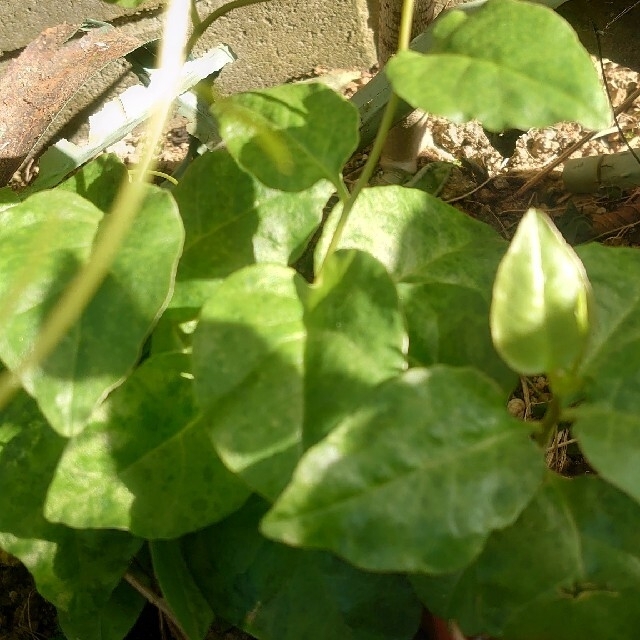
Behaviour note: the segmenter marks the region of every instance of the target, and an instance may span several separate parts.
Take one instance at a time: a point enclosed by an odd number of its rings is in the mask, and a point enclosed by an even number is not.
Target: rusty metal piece
[[[27,157],[56,116],[75,93],[83,86],[90,77],[111,62],[129,53],[143,44],[138,38],[123,34],[115,28],[92,30],[81,38],[71,39],[78,31],[79,25],[62,24],[45,30],[12,61],[0,82],[0,186],[6,185],[13,174]]]

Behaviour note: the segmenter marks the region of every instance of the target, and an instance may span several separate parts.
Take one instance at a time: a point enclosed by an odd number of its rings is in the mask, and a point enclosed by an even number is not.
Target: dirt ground
[[[575,124],[565,123],[543,130],[531,130],[517,139],[514,152],[508,161],[490,145],[486,135],[478,124],[455,125],[442,118],[430,117],[431,136],[419,162],[422,168],[436,161],[454,162],[454,167],[439,196],[470,215],[491,225],[507,238],[511,236],[520,217],[531,205],[545,210],[573,243],[594,239],[612,245],[640,245],[640,187],[625,191],[609,189],[587,194],[570,193],[563,185],[561,166],[545,174],[544,168],[559,157],[561,153],[588,133]],[[0,554],[0,640],[57,640],[63,638],[57,627],[54,609],[39,596],[28,573],[23,567]],[[627,145],[640,146],[640,100],[636,100],[618,119],[623,135],[615,127],[597,134],[571,154],[572,158],[626,151]],[[169,131],[159,157],[160,170],[171,172],[187,153],[188,137],[183,124],[176,119]],[[604,68],[613,105],[617,106],[638,87],[638,74],[605,61]],[[147,613],[127,640],[155,639],[170,636],[165,627],[164,637],[159,629],[157,613],[152,610]],[[532,380],[529,387],[512,400],[509,409],[524,416],[527,402],[534,403],[546,393],[544,380]],[[358,73],[317,69],[311,75],[329,75],[352,79],[343,87],[347,95],[369,80],[372,71]],[[135,163],[140,136],[133,135],[111,148],[127,162]],[[350,184],[355,181],[366,159],[366,151],[352,158],[345,171],[345,178]],[[211,640],[247,640],[247,636],[231,629],[220,628],[212,631]],[[562,473],[564,463],[552,452],[548,462]],[[534,186],[526,186],[532,178],[540,179]],[[557,440],[567,442],[567,434],[561,434]]]

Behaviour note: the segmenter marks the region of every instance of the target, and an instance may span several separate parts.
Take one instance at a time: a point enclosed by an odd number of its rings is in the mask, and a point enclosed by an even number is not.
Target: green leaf
[[[428,365],[439,363],[476,366],[494,377],[508,393],[513,387],[514,376],[495,351],[490,334],[488,321],[491,292],[498,264],[506,248],[506,243],[489,227],[469,217],[438,199],[419,190],[396,187],[377,187],[363,190],[348,219],[339,246],[368,252],[380,261],[400,284],[398,288],[409,332],[409,359],[413,364]],[[335,217],[331,215],[319,244],[316,259],[318,264],[322,260],[335,227]]]
[[[193,361],[196,396],[204,412],[211,437],[220,456],[227,467],[242,477],[251,488],[269,499],[274,499],[286,484],[299,458],[301,449],[303,410],[303,354],[305,333],[302,320],[303,308],[296,291],[296,282],[300,279],[293,270],[275,265],[262,264],[245,268],[231,275],[217,288],[216,293],[204,306],[193,339]]]
[[[427,577],[412,577],[412,581],[423,601],[439,615],[456,619],[467,634],[483,633],[516,640],[603,640],[635,638],[640,621],[640,614],[635,603],[640,595],[640,545],[637,534],[640,523],[640,507],[624,495],[596,477],[581,477],[568,480],[550,474],[537,495],[513,526],[492,535],[479,559],[464,571],[444,582]]]
[[[177,280],[211,279],[225,277],[240,268],[256,262],[271,262],[286,265],[296,258],[304,242],[320,223],[323,207],[333,191],[331,184],[324,181],[301,193],[293,194],[267,188],[250,175],[241,170],[226,151],[217,151],[205,154],[193,162],[173,192],[179,207],[186,231],[185,247],[177,275]]]
[[[342,167],[357,147],[359,118],[357,109],[337,93],[318,83],[291,84],[234,95],[214,103],[212,110],[219,122],[221,135],[229,151],[241,167],[252,174],[267,186],[284,191],[303,191],[324,178],[335,185],[340,184]]]
[[[86,164],[69,178],[56,187],[56,191],[67,191],[76,193],[92,203],[104,213],[108,213],[111,209],[114,200],[124,180],[128,178],[127,168],[119,158],[113,154],[103,154]]]
[[[49,428],[33,400],[24,393],[20,393],[0,414],[0,426],[12,425],[18,431],[11,440],[0,449],[0,486],[10,489],[0,492],[0,547],[19,558],[26,566],[34,577],[38,591],[58,608],[60,619],[68,622],[68,629],[94,629],[94,623],[101,615],[132,558],[143,541],[123,532],[109,531],[76,530],[47,522],[42,515],[49,485],[66,441]],[[97,640],[101,637],[79,634],[85,640]]]
[[[209,426],[198,414],[195,404],[189,358],[182,354],[166,354],[150,358],[109,398],[83,432],[68,443],[49,489],[45,510],[47,519],[80,528],[124,528],[145,538],[173,538],[219,520],[238,508],[248,495],[247,489],[220,461],[210,441]]]
[[[305,403],[304,444],[306,448],[322,439],[339,422],[358,406],[376,384],[399,373],[406,367],[404,353],[406,349],[407,337],[395,285],[382,265],[368,254],[354,251],[341,251],[332,255],[323,268],[320,282],[304,288],[305,315],[304,320],[307,336],[305,351]]]
[[[499,353],[514,370],[525,375],[548,373],[556,391],[561,393],[572,386],[576,367],[584,353],[590,330],[590,286],[582,263],[545,214],[531,208],[521,220],[510,246],[499,267],[494,286],[491,310],[491,330],[494,343]]]
[[[12,190],[11,187],[2,187],[0,190],[0,211],[7,209],[19,203],[21,200],[17,193]]]
[[[515,386],[515,375],[498,355],[490,338],[489,317],[489,304],[484,295],[486,287],[482,289],[442,283],[421,284],[400,284],[399,292],[409,332],[409,360],[412,366],[429,366],[440,363],[456,366],[472,366],[493,378],[508,395]],[[494,253],[496,265],[500,255],[499,251]],[[487,279],[487,287],[491,286]]]
[[[22,386],[34,397],[54,429],[62,435],[70,436],[80,432],[94,408],[107,393],[121,382],[137,361],[143,341],[169,299],[177,262],[182,246],[183,232],[175,204],[167,191],[150,187],[146,199],[105,280],[80,318],[45,362],[21,375]],[[55,190],[34,195],[22,203],[0,213],[0,312],[3,328],[0,338],[0,356],[9,369],[18,366],[35,341],[43,322],[81,265],[88,259],[103,214],[93,205],[75,194]]]
[[[626,380],[626,373],[617,376],[618,367],[624,364],[619,355],[614,362],[611,355],[627,349],[629,354],[635,353],[635,346],[640,340],[640,293],[635,274],[640,272],[640,255],[634,248],[608,247],[593,243],[575,248],[584,265],[593,291],[595,321],[593,322],[592,333],[581,369],[582,375],[589,380],[590,384],[597,384],[592,393],[597,393],[600,399],[613,400],[614,394],[626,391],[619,388],[618,380]],[[595,376],[606,366],[606,376]],[[634,395],[631,391],[624,401],[630,402]]]
[[[442,282],[474,288],[484,292],[486,299],[490,300],[491,288],[487,281],[492,283],[499,259],[507,245],[489,226],[475,220],[437,198],[420,190],[396,186],[364,188],[351,212],[339,243],[339,248],[350,248],[368,252],[384,265],[396,281],[405,283]],[[337,215],[332,215],[326,225],[316,251],[316,268],[322,263],[337,223]]]
[[[640,501],[640,472],[634,462],[640,453],[640,373],[640,289],[637,284],[640,271],[640,254],[634,249],[603,247],[595,244],[579,248],[579,255],[583,260],[593,288],[595,322],[593,335],[584,364],[579,373],[585,382],[584,390],[585,402],[575,410],[577,417],[571,432],[578,438],[581,449],[598,473],[637,501]]]
[[[197,640],[205,637],[215,615],[195,582],[183,557],[180,541],[171,540],[150,542],[150,549],[153,562],[154,573],[160,585],[163,596],[169,605],[189,640]]]
[[[419,620],[419,606],[405,578],[388,574],[372,574],[361,572],[329,554],[315,551],[301,551],[265,540],[257,531],[258,521],[268,507],[265,503],[254,498],[241,510],[223,522],[182,539],[184,554],[200,588],[220,616],[261,640],[326,640],[333,637],[342,640],[407,640],[414,636]]]
[[[447,572],[467,565],[480,551],[489,533],[514,521],[537,488],[545,466],[524,425],[506,414],[502,393],[494,383],[476,371],[438,366],[428,369],[415,369],[380,385],[353,415],[342,422],[332,433],[303,456],[291,482],[262,522],[262,531],[270,537],[292,545],[329,549],[359,567],[374,571]]]
[[[88,610],[69,614],[58,608],[58,623],[67,638],[82,638],[82,640],[122,640],[135,623],[147,601],[123,579],[122,579],[115,588],[104,606],[98,611]]]
[[[586,456],[590,464],[604,478],[640,503],[640,471],[634,462],[640,450],[640,418],[637,413],[637,401],[633,401],[632,407],[616,405],[587,405],[579,407],[576,413],[577,419],[572,428],[572,434],[578,439],[582,453]],[[628,386],[620,395],[628,395],[631,390],[638,391],[638,377],[637,360],[630,360],[636,366],[624,368],[631,377],[623,381]],[[623,353],[613,354],[619,362]]]
[[[517,0],[488,0],[484,6],[471,16],[455,10],[442,17],[432,30],[435,44],[431,54],[425,55],[410,51],[401,52],[390,60],[385,71],[398,95],[415,107],[460,122],[477,119],[490,131],[499,131],[511,128],[528,129],[532,127],[543,127],[567,120],[579,122],[588,128],[599,129],[608,126],[611,118],[610,107],[591,59],[569,24],[548,8]]]
[[[0,429],[5,435],[0,451],[0,486],[10,487],[10,491],[0,491],[0,530],[13,534],[19,538],[35,538],[44,536],[60,529],[45,520],[42,513],[44,500],[53,474],[63,451],[66,441],[52,430],[33,399],[20,390],[9,404],[0,411]]]
[[[222,282],[219,278],[212,280],[192,280],[176,281],[173,295],[167,308],[159,320],[152,334],[151,354],[178,352],[191,353],[193,335],[199,317],[200,311],[206,300],[213,296]]]

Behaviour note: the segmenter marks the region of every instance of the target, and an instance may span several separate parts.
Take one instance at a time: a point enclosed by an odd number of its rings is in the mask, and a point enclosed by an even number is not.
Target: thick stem
[[[186,46],[187,55],[191,52],[193,48],[199,39],[204,33],[217,19],[238,8],[268,1],[270,0],[232,0],[232,1],[220,7],[207,16],[204,20],[200,20],[197,24],[194,24],[194,30],[189,39]]]

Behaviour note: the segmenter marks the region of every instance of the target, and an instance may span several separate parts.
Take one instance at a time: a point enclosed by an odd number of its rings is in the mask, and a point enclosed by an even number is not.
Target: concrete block
[[[272,0],[235,10],[214,24],[203,37],[196,51],[224,42],[238,55],[239,60],[222,74],[219,82],[222,92],[232,92],[277,84],[311,70],[316,65],[332,68],[367,67],[376,59],[372,30],[377,0]],[[80,22],[87,18],[109,21],[117,20],[117,24],[142,35],[156,35],[160,34],[159,0],[152,0],[137,11],[118,9],[99,0],[75,0],[67,2],[38,2],[34,0],[4,0],[0,12],[0,51],[11,52],[26,45],[44,28],[65,22]],[[197,5],[202,16],[224,4],[225,0],[201,0]]]
[[[217,88],[224,94],[279,84],[289,79],[311,71],[317,65],[329,68],[367,68],[376,60],[372,26],[377,19],[377,0],[272,0],[235,10],[214,24],[201,39],[195,53],[224,42],[239,56],[237,61],[225,68],[217,82]],[[72,0],[53,2],[30,0],[1,0],[0,19],[0,50],[11,53],[3,58],[0,51],[0,75],[3,66],[43,29],[64,22],[79,23],[88,18],[115,22],[119,28],[147,39],[159,36],[162,27],[160,0],[151,0],[136,11],[126,11],[97,0]],[[136,80],[124,61],[119,61],[109,65],[82,88],[47,132],[49,140],[61,135],[81,140],[75,134],[77,127],[101,103],[111,99]],[[228,0],[199,0],[198,4],[199,14],[204,17]],[[73,115],[78,117],[67,126]]]
[[[224,42],[238,55],[238,61],[223,71],[219,82],[222,90],[232,92],[277,84],[310,70],[317,65],[332,68],[361,68],[370,66],[376,59],[372,28],[373,16],[370,6],[378,3],[372,0],[273,0],[236,10],[213,25],[205,35],[200,48]],[[221,0],[206,0],[198,4],[203,15],[223,4]]]
[[[136,10],[126,10],[106,3],[101,0],[57,1],[25,0],[2,0],[2,8],[0,8],[0,53],[14,51],[23,47],[36,37],[44,29],[64,22],[73,23],[79,23],[88,18],[105,21],[112,21],[123,16],[133,16],[142,14],[145,10],[156,9],[160,4],[159,0],[152,0]]]

